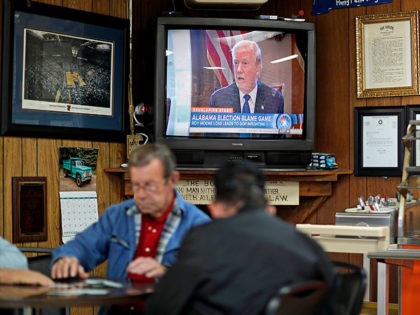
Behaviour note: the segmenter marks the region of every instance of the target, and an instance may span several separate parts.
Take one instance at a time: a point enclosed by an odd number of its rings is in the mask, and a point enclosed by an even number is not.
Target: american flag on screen
[[[239,40],[248,39],[247,32],[240,31],[220,30],[207,30],[206,35],[207,57],[210,65],[219,81],[221,87],[231,84],[234,80],[233,73],[233,69],[231,53],[231,49]]]
[[[292,37],[292,54],[296,54],[298,56],[297,59],[299,65],[301,70],[304,71],[305,71],[305,62],[298,47],[296,42],[296,38],[294,34]]]

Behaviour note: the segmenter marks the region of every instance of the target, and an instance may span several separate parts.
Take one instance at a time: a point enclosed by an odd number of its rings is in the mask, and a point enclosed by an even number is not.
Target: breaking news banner
[[[189,133],[242,133],[267,134],[279,134],[302,135],[303,131],[303,114],[277,114],[255,113],[234,113],[228,108],[201,108],[197,110],[192,109],[190,120]]]

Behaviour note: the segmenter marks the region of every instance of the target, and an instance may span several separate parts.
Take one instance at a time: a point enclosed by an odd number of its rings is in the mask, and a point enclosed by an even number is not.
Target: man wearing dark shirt
[[[155,294],[151,297],[146,306],[146,314],[153,315],[199,314],[226,315],[256,315],[261,313],[269,299],[279,288],[296,282],[308,280],[321,280],[331,284],[334,276],[333,266],[327,255],[317,243],[297,230],[293,226],[267,214],[265,210],[267,206],[264,194],[264,176],[254,164],[244,161],[225,165],[215,176],[216,200],[208,207],[215,221],[190,230],[182,245],[177,262],[168,271],[157,286]]]

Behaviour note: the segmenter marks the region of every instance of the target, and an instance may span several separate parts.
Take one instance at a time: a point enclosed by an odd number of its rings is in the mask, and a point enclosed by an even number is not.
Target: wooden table
[[[61,294],[57,291],[74,290],[78,289],[72,285],[68,289],[61,288],[19,285],[0,285],[0,308],[22,308],[24,315],[32,315],[34,308],[37,315],[39,309],[46,307],[60,307],[83,306],[106,305],[129,304],[143,300],[153,293],[154,284],[139,284],[133,285],[126,282],[117,282],[123,285],[119,288],[110,287],[102,288],[98,290],[107,290],[106,294]],[[80,288],[80,290],[95,290],[95,288]]]

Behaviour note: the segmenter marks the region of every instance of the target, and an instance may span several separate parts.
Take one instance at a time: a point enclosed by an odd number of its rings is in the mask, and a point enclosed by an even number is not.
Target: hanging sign
[[[312,15],[326,13],[334,9],[346,8],[362,6],[377,5],[379,4],[392,3],[392,0],[313,0],[313,6]]]

